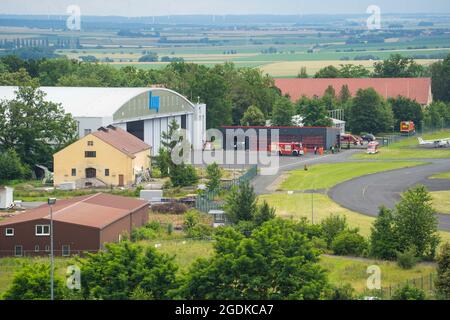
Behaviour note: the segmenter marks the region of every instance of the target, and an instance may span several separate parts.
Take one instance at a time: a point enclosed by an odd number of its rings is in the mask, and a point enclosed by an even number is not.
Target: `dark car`
[[[362,136],[362,138],[364,141],[371,142],[376,141],[376,137],[374,135],[370,134],[366,134]]]

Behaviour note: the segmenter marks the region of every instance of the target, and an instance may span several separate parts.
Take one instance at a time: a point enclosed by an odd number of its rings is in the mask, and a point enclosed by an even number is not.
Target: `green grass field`
[[[354,159],[358,159],[395,160],[418,159],[437,159],[450,158],[450,149],[424,149],[418,148],[418,136],[414,137],[406,138],[396,143],[392,144],[388,147],[381,148],[379,154],[375,155],[370,155],[363,153],[357,154],[353,156]],[[427,140],[450,138],[450,130],[444,130],[433,133],[424,135],[422,139]]]
[[[289,176],[281,185],[281,189],[286,191],[307,190],[313,190],[328,189],[339,183],[350,180],[357,177],[369,174],[421,165],[426,164],[423,162],[354,162],[350,163],[323,164],[311,166],[308,171],[300,170],[292,171]]]
[[[433,198],[433,205],[437,212],[445,214],[450,214],[450,191],[439,191],[437,192],[431,192],[431,194]]]
[[[432,176],[431,179],[450,179],[450,172],[446,172],[448,173],[443,173]]]
[[[387,288],[391,285],[396,285],[411,280],[423,277],[427,279],[431,273],[435,273],[435,268],[433,265],[425,264],[420,264],[410,270],[404,270],[397,266],[396,262],[377,261],[373,260],[355,259],[344,257],[326,256],[322,256],[320,264],[329,272],[329,281],[335,285],[339,285],[350,284],[357,292],[362,293],[367,287],[367,280],[369,276],[367,272],[367,267],[375,265],[381,268],[381,281],[382,288]]]
[[[311,222],[313,218],[313,208],[314,210],[314,223],[318,223],[332,214],[337,215],[345,216],[350,227],[360,229],[361,234],[367,237],[370,233],[370,228],[374,220],[374,218],[353,212],[340,206],[331,200],[328,196],[320,194],[294,194],[290,195],[286,193],[280,193],[276,194],[259,196],[259,201],[267,201],[269,205],[275,208],[277,216],[287,219],[299,220],[302,218],[306,218]]]

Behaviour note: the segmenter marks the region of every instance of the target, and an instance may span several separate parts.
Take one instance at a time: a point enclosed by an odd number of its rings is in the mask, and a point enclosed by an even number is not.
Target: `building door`
[[[123,187],[124,185],[124,175],[119,175],[119,187]]]
[[[88,179],[92,178],[96,178],[96,169],[94,168],[87,168],[86,171],[86,178]]]

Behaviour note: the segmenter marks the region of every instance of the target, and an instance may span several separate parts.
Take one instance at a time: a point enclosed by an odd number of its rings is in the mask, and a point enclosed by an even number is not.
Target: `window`
[[[92,133],[92,130],[90,129],[84,129],[84,136],[86,136]]]
[[[110,176],[110,170],[109,169],[105,169],[105,176],[108,177]]]
[[[23,255],[23,246],[19,245],[16,245],[14,248],[14,255],[17,257],[22,257]]]
[[[96,151],[85,151],[85,158],[96,158]]]
[[[45,252],[50,252],[50,247],[51,246],[47,245],[45,247]]]
[[[36,236],[49,236],[50,234],[50,225],[36,225]]]
[[[35,245],[34,251],[37,252],[41,251],[40,250],[40,249],[39,245]]]
[[[87,144],[89,146],[94,146],[94,142],[92,141],[88,141]]]
[[[75,168],[72,168],[71,173],[71,174],[74,178],[76,176],[76,172],[77,172]]]
[[[62,256],[66,257],[69,256],[70,256],[70,245],[63,245],[62,248]]]
[[[5,233],[5,235],[9,237],[14,236],[14,229],[12,228],[6,228]]]

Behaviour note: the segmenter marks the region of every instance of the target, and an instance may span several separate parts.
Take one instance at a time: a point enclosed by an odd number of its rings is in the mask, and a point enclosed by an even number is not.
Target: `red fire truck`
[[[281,156],[301,156],[305,154],[304,149],[302,143],[294,142],[288,143],[282,142],[278,142],[280,143],[273,143],[272,146],[272,152],[276,152],[277,153]]]
[[[412,121],[404,121],[400,123],[400,131],[402,135],[414,135],[416,132],[415,123]]]

